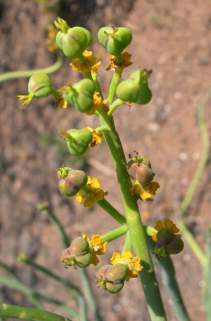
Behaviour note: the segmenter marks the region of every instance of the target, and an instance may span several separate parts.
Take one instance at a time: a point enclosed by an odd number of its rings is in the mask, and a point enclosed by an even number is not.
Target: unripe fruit
[[[116,283],[120,282],[124,282],[126,279],[128,275],[128,266],[125,264],[114,264],[116,265],[112,265],[108,271],[105,274],[106,279],[110,282]]]
[[[89,244],[87,240],[86,241],[83,237],[79,237],[75,239],[74,239],[71,244],[64,252],[61,258],[62,262],[67,266],[73,266],[75,265],[82,268],[86,267],[91,264],[92,258],[92,252],[89,246]]]
[[[93,96],[96,89],[95,82],[89,79],[83,79],[73,85],[71,90],[64,95],[64,99],[67,100],[70,105],[72,104],[78,111],[83,112],[90,112],[93,106]]]
[[[181,252],[183,250],[184,246],[183,240],[181,239],[180,235],[175,235],[173,240],[166,246],[167,252],[170,254],[177,254]]]
[[[51,81],[48,75],[44,73],[36,73],[30,77],[28,85],[28,92],[36,97],[45,97],[49,96],[52,92],[53,89]]]
[[[63,51],[64,55],[68,57],[69,58],[74,58],[80,56],[81,56],[82,52],[90,45],[92,40],[90,32],[86,29],[82,27],[76,27],[78,26],[71,28],[70,27],[66,33],[65,33],[61,31],[58,32],[56,38],[56,42],[59,48]]]
[[[101,45],[111,54],[116,56],[120,55],[123,50],[129,45],[132,40],[132,34],[128,28],[124,27],[120,27],[114,28],[107,26],[108,27],[103,27],[99,29],[98,34],[98,40],[100,44]]]
[[[155,175],[151,168],[147,165],[143,163],[134,163],[130,166],[129,170],[129,174],[139,181],[140,181],[143,186],[147,186],[153,179]]]
[[[116,96],[120,99],[127,102],[141,104],[146,104],[151,100],[152,96],[151,90],[149,89],[148,84],[148,78],[149,76],[146,71],[142,70],[144,71],[137,70],[130,75],[129,79],[121,81],[117,87],[116,92]]]
[[[66,141],[69,152],[73,155],[79,156],[85,153],[88,147],[92,140],[92,134],[90,130],[86,128],[82,129],[71,129],[66,132]]]
[[[59,189],[61,193],[65,196],[70,197],[75,195],[80,189],[82,187],[86,184],[87,180],[87,176],[86,173],[80,170],[71,170],[67,176],[63,178],[60,179],[59,184]]]
[[[82,237],[76,237],[71,243],[70,248],[69,246],[69,250],[71,254],[71,255],[80,256],[81,256],[88,253],[89,251],[89,244],[87,240],[86,240]]]
[[[107,281],[105,289],[109,292],[113,294],[117,293],[123,288],[124,284],[124,283],[125,282],[116,284],[108,282]]]

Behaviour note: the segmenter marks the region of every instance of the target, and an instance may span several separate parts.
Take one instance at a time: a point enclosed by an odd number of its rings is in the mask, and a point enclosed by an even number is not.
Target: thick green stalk
[[[172,261],[170,257],[169,257],[164,258],[159,260],[159,266],[160,264],[162,274],[161,274],[164,285],[166,287],[169,294],[171,304],[174,310],[179,321],[190,321],[190,318],[186,309],[176,278],[174,266]]]
[[[165,312],[162,301],[158,284],[156,278],[152,261],[146,240],[146,236],[143,224],[142,224],[137,203],[130,193],[131,185],[131,181],[127,169],[126,159],[124,153],[119,137],[114,125],[113,119],[102,112],[100,114],[101,125],[106,125],[110,128],[110,132],[104,133],[105,138],[108,145],[116,167],[117,176],[121,191],[122,200],[127,222],[131,237],[132,245],[136,254],[141,257],[144,268],[140,274],[146,298],[150,316],[152,321],[162,321],[166,320]]]
[[[59,315],[39,309],[33,308],[24,307],[15,305],[7,304],[0,304],[0,317],[5,318],[13,318],[30,321],[28,320],[35,321],[67,321],[70,320]]]
[[[122,236],[127,233],[128,229],[127,225],[125,224],[121,226],[102,235],[102,239],[105,241],[110,242]]]
[[[205,287],[204,298],[206,317],[207,321],[211,321],[211,229],[209,229],[207,233],[206,240],[207,247],[206,251],[207,257],[207,263],[205,267],[204,268],[204,275]]]
[[[44,68],[37,69],[31,70],[27,70],[17,71],[7,72],[0,74],[0,83],[5,81],[23,78],[28,78],[32,76],[32,75],[36,73],[41,72],[45,73],[50,74],[56,71],[62,66],[63,60],[62,55],[58,55],[57,61],[51,66]]]
[[[100,207],[102,208],[112,217],[119,223],[122,224],[126,223],[126,221],[125,217],[116,210],[106,199],[102,199],[97,202]]]

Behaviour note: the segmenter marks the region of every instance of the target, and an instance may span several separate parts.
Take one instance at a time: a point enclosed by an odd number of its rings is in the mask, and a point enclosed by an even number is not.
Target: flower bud
[[[61,177],[60,174],[59,189],[60,191],[63,195],[68,197],[76,195],[76,194],[80,189],[82,187],[86,184],[87,180],[87,176],[85,172],[80,170],[74,170],[70,169],[70,170],[66,176],[65,177]]]
[[[94,81],[93,81],[89,79],[83,79],[78,82],[72,86],[72,89],[64,95],[64,99],[68,101],[68,103],[73,105],[78,111],[87,113],[91,111],[93,106],[93,97],[96,87]]]
[[[183,249],[184,248],[184,244],[183,240],[182,240],[180,235],[175,235],[173,239],[166,247],[168,253],[171,254],[176,254],[180,253]]]
[[[92,141],[92,135],[91,131],[87,128],[82,128],[84,129],[69,129],[66,133],[66,141],[69,152],[73,155],[79,156],[85,153],[89,145]]]
[[[29,94],[31,94],[36,97],[45,97],[49,96],[52,92],[53,89],[51,81],[48,75],[44,73],[36,73],[30,77],[28,85],[28,90]]]
[[[155,175],[151,167],[143,162],[139,163],[135,162],[129,167],[129,174],[141,183],[143,187],[147,186],[150,182],[151,183]]]
[[[111,293],[116,293],[120,291],[123,288],[125,280],[129,279],[128,278],[128,271],[129,273],[128,266],[125,264],[116,264],[114,265],[105,265],[100,268],[97,273],[97,281],[98,285]]]
[[[84,50],[90,45],[92,40],[90,32],[85,28],[75,26],[77,27],[69,28],[66,32],[60,31],[58,32],[56,38],[56,43],[58,46],[63,52],[65,56],[69,58],[73,58],[81,56]]]
[[[124,27],[119,27],[115,28],[107,26],[99,29],[98,34],[98,40],[101,46],[103,46],[110,54],[118,56],[130,43],[132,39],[132,34],[130,30],[128,28]]]
[[[148,80],[150,73],[145,70],[137,70],[130,75],[129,79],[121,81],[117,87],[116,93],[117,97],[124,101],[132,103],[142,104],[146,104],[151,100],[152,96],[152,95],[151,91],[148,86]]]
[[[184,245],[182,238],[181,240],[181,235],[177,235],[167,230],[160,230],[157,234],[157,242],[155,246],[155,253],[159,255],[157,256],[163,256],[180,253],[183,249]]]
[[[69,247],[63,253],[61,260],[64,264],[66,266],[73,266],[75,265],[82,268],[86,267],[91,263],[92,259],[92,252],[89,246],[89,244],[87,240],[86,241],[83,237],[79,237],[75,239],[74,239]]]

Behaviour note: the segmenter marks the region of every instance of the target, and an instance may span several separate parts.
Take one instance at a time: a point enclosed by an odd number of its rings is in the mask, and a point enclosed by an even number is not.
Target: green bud
[[[52,92],[53,91],[53,87],[50,79],[48,75],[44,73],[36,73],[30,77],[28,85],[28,90],[29,94],[33,94],[33,96],[38,97],[45,97],[49,96]]]
[[[130,166],[129,170],[129,174],[135,178],[139,181],[140,181],[143,186],[147,186],[153,179],[155,175],[151,168],[147,165],[143,163],[134,163]]]
[[[105,265],[100,268],[97,273],[97,281],[98,285],[106,290],[111,293],[116,293],[120,291],[123,288],[125,280],[127,280],[128,276],[128,269],[127,265],[121,264],[116,264],[114,265]]]
[[[74,106],[78,111],[88,113],[86,112],[90,112],[93,106],[93,96],[96,89],[95,82],[89,79],[83,79],[73,85],[69,92],[65,93],[64,95],[64,99],[68,101],[69,104]]]
[[[108,271],[107,271],[105,275],[106,279],[110,282],[116,283],[123,282],[127,279],[128,275],[128,266],[125,264],[114,264],[116,265],[112,265]]]
[[[123,50],[129,45],[132,40],[132,34],[130,30],[128,28],[124,27],[119,27],[115,28],[107,26],[99,29],[98,34],[98,38],[99,44],[105,48],[109,53],[116,56],[120,55]]]
[[[180,235],[175,235],[173,240],[166,246],[167,252],[170,254],[177,254],[181,252],[183,250],[184,246],[183,240],[182,240]]]
[[[89,244],[87,240],[86,240],[82,237],[76,237],[71,243],[70,248],[69,246],[70,252],[71,254],[75,256],[82,256],[88,253],[89,253]]]
[[[129,79],[121,81],[117,87],[116,93],[117,97],[124,101],[132,103],[142,104],[146,104],[151,101],[152,95],[151,91],[148,85],[148,80],[150,73],[145,70],[137,70],[130,75]]]
[[[82,268],[86,267],[91,263],[92,259],[92,252],[89,246],[89,244],[87,240],[83,239],[83,237],[79,237],[75,239],[74,239],[71,244],[63,253],[61,260],[64,264],[66,266],[77,266]]]
[[[82,128],[84,129],[69,129],[66,133],[66,141],[69,152],[73,155],[79,156],[85,153],[88,147],[92,140],[92,135],[91,131],[87,128]]]
[[[58,46],[63,52],[65,56],[69,58],[73,58],[80,57],[84,50],[91,44],[92,40],[92,38],[90,33],[86,28],[75,26],[77,27],[69,28],[66,33],[62,31],[58,31],[56,38],[56,42]]]
[[[80,189],[82,187],[86,184],[87,180],[87,176],[85,172],[80,170],[71,170],[65,178],[61,178],[59,182],[59,189],[62,194],[67,197],[74,196]]]
[[[117,293],[123,288],[124,284],[124,283],[125,282],[116,284],[109,282],[106,283],[106,287],[105,289],[109,292],[113,294]]]

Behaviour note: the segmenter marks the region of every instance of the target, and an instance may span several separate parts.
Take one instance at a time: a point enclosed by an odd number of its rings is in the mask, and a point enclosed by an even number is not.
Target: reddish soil
[[[123,6],[116,1],[90,1],[78,2],[77,6],[70,0],[65,12],[70,23],[80,23],[96,30],[97,26],[107,23],[123,24],[131,28],[134,34],[133,42],[129,49],[134,63],[131,68],[144,67],[154,70],[151,84],[154,100],[146,107],[132,106],[132,109],[125,106],[115,113],[115,119],[127,154],[135,150],[149,157],[161,186],[160,190],[154,202],[143,205],[145,223],[166,217],[176,218],[180,203],[200,157],[201,145],[196,119],[196,110],[201,98],[210,90],[211,58],[211,8],[209,0],[166,1],[139,0],[126,2]],[[64,270],[58,259],[62,250],[59,237],[46,219],[38,214],[36,207],[39,202],[48,201],[64,223],[70,236],[74,237],[83,232],[92,233],[106,231],[113,227],[113,221],[96,207],[92,210],[87,210],[68,200],[64,200],[57,191],[56,169],[63,164],[79,167],[85,166],[90,174],[98,176],[109,193],[108,198],[115,206],[121,210],[118,188],[110,159],[104,144],[89,152],[85,160],[74,159],[67,154],[61,139],[57,139],[60,130],[73,127],[94,126],[98,124],[94,117],[82,116],[73,110],[59,110],[50,98],[36,101],[27,109],[21,110],[15,95],[26,92],[27,80],[15,80],[0,84],[1,100],[0,135],[1,139],[0,172],[1,176],[0,197],[0,259],[15,266],[16,256],[23,252],[57,272],[72,278],[77,278],[77,271]],[[45,67],[53,63],[55,59],[46,49],[46,27],[55,17],[55,13],[46,13],[42,5],[34,1],[12,1],[0,1],[0,30],[2,37],[0,44],[0,72]],[[102,309],[105,320],[113,321],[148,320],[140,284],[135,280],[131,281],[119,295],[112,296],[95,287],[93,277],[93,285]],[[193,321],[202,321],[204,317],[202,298],[203,279],[200,265],[186,245],[182,254],[175,258],[176,270],[183,295]],[[205,232],[210,223],[211,199],[210,186],[211,168],[209,164],[201,181],[187,217],[187,222],[192,226],[199,242],[203,247]],[[27,284],[37,289],[53,294],[58,287],[33,271],[16,265],[18,273]],[[52,76],[56,85],[62,85],[67,81],[76,79],[65,60],[64,66]],[[0,299],[16,303],[25,303],[23,297],[0,286]],[[168,294],[163,290],[170,321],[176,319],[171,309]],[[211,126],[211,111],[208,105],[206,116],[209,130]],[[110,77],[109,72],[103,72],[102,80],[104,84]],[[65,293],[57,292],[60,298],[65,298]],[[94,278],[94,270],[90,268],[90,273]]]

